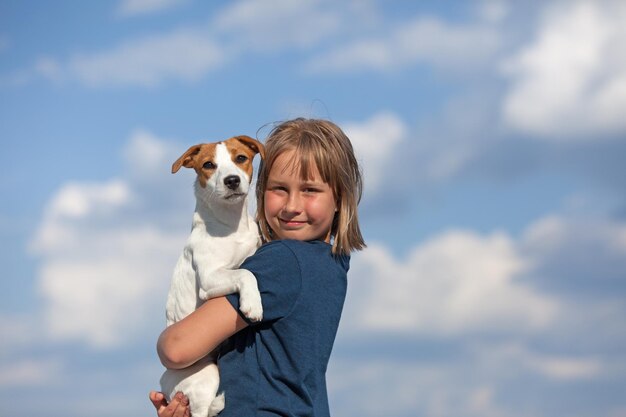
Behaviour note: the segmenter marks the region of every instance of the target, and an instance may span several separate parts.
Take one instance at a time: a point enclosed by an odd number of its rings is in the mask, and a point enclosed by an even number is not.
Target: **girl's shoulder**
[[[297,241],[276,240],[265,243],[258,248],[256,252],[245,260],[241,267],[245,269],[253,268],[258,269],[271,267],[274,268],[278,265],[283,269],[287,269],[291,270],[295,268],[299,268],[298,255],[298,245]]]

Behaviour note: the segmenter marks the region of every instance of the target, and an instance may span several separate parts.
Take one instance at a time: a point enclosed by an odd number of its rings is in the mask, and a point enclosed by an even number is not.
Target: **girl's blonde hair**
[[[362,249],[366,246],[359,227],[357,207],[361,197],[363,185],[361,172],[349,139],[339,127],[330,121],[314,119],[297,118],[280,124],[271,131],[265,143],[265,157],[261,162],[256,190],[257,202],[257,219],[264,242],[273,240],[272,231],[265,217],[264,199],[267,182],[272,165],[279,155],[288,150],[294,150],[294,166],[299,167],[301,179],[306,180],[310,178],[311,164],[315,164],[324,182],[328,184],[333,191],[337,206],[337,210],[331,229],[331,235],[334,239],[331,250],[335,254],[348,254],[352,251]]]

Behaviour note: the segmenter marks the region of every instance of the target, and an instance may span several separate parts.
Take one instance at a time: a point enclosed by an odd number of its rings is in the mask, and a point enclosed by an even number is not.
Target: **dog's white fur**
[[[223,142],[193,146],[174,163],[172,170],[173,174],[182,166],[195,169],[197,174],[195,185],[196,208],[194,213],[191,233],[175,268],[167,301],[166,314],[168,326],[186,317],[207,299],[236,292],[240,293],[240,309],[252,322],[262,319],[262,305],[255,277],[249,271],[237,269],[244,259],[253,253],[261,243],[256,223],[247,212],[247,196],[252,174],[252,159],[257,152],[263,157],[263,145],[248,136],[239,136]],[[166,370],[161,379],[161,388],[168,401],[180,390],[189,398],[191,415],[195,417],[216,416],[224,407],[224,394],[217,395],[219,380],[218,368],[213,355],[209,355],[188,368],[177,370]]]

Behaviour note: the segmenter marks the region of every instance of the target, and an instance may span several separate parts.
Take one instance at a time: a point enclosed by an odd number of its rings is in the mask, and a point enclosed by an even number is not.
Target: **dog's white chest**
[[[195,310],[203,301],[199,295],[201,290],[209,292],[216,286],[232,285],[229,283],[221,282],[222,278],[220,271],[237,269],[244,260],[254,252],[261,242],[255,229],[243,232],[232,233],[225,236],[210,235],[202,223],[195,225],[175,268],[167,301],[166,310],[167,325],[177,322]],[[226,293],[235,292],[236,287]]]

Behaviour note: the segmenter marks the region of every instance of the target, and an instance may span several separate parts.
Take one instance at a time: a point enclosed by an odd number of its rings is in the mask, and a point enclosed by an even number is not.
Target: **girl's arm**
[[[224,296],[208,300],[196,310],[182,320],[167,327],[161,334],[157,343],[157,351],[163,365],[170,369],[181,369],[191,365],[212,351],[228,338],[248,325]]]

